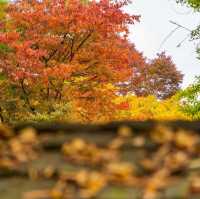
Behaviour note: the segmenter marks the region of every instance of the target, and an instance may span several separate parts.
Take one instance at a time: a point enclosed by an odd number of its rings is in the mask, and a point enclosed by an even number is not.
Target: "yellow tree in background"
[[[118,114],[116,116],[118,121],[119,120],[147,120],[151,119],[162,120],[173,120],[177,119],[190,120],[190,119],[191,118],[181,111],[180,105],[178,99],[176,95],[168,99],[164,100],[160,100],[156,99],[157,98],[153,96],[143,97],[139,97],[131,95],[127,95],[129,96],[120,96],[114,101],[118,104],[119,108]]]

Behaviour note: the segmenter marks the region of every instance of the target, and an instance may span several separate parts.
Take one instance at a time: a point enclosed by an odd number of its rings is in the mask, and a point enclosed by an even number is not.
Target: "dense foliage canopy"
[[[144,96],[153,95],[157,97],[159,99],[164,99],[168,98],[172,96],[180,89],[180,85],[182,82],[183,76],[181,72],[177,70],[176,66],[173,62],[170,56],[167,56],[164,52],[159,54],[158,54],[156,58],[148,61],[144,62],[138,66],[138,65],[133,64],[133,68],[134,72],[129,82],[127,82],[121,85],[121,93],[125,94],[130,93],[132,93],[138,96]]]
[[[199,120],[200,118],[200,77],[198,76],[193,84],[189,86],[189,87],[182,91],[178,94],[182,110],[190,117],[195,120]]]
[[[41,121],[52,120],[90,122],[101,122],[124,119],[174,119],[178,117],[187,119],[191,117],[180,111],[178,100],[172,97],[180,88],[183,76],[177,69],[171,57],[162,52],[153,59],[145,58],[128,39],[129,33],[129,26],[139,22],[140,16],[127,14],[123,8],[131,3],[126,0],[115,1],[103,0],[99,1],[59,0],[47,1],[28,0],[9,1],[1,1],[0,20],[0,120],[6,122],[14,122],[27,120],[32,121]]]
[[[129,3],[127,1],[113,2],[104,0],[97,2],[93,1],[86,4],[75,0],[66,1],[62,0],[48,1],[23,1],[16,1],[10,4],[7,10],[7,16],[2,25],[3,28],[0,34],[0,42],[2,47],[2,51],[0,57],[0,66],[2,74],[7,81],[9,87],[12,87],[12,92],[18,93],[18,97],[23,101],[25,106],[34,114],[38,113],[37,106],[46,101],[47,105],[50,100],[60,103],[61,100],[70,101],[74,101],[77,106],[83,107],[82,114],[86,112],[88,120],[91,113],[93,115],[100,112],[104,111],[105,107],[113,107],[110,98],[114,95],[112,89],[107,89],[108,84],[127,80],[131,73],[130,61],[134,59],[134,52],[127,39],[128,33],[128,25],[133,24],[140,19],[138,16],[131,16],[120,9]],[[55,110],[51,102],[49,107],[47,107],[47,114]],[[105,101],[100,96],[107,96]],[[105,103],[102,111],[101,103]],[[95,109],[91,107],[94,105]]]

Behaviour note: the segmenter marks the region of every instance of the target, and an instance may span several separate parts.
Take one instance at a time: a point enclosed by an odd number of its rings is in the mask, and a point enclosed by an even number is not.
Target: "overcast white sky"
[[[146,57],[151,58],[155,57],[157,52],[166,51],[167,55],[171,55],[173,60],[177,66],[178,69],[181,70],[184,75],[183,87],[185,87],[192,83],[195,75],[200,75],[200,61],[196,59],[195,44],[192,42],[187,41],[183,43],[181,47],[177,48],[177,44],[181,41],[187,36],[188,32],[182,29],[181,29],[176,32],[160,47],[161,43],[165,38],[176,26],[175,26],[168,21],[172,20],[192,30],[196,25],[200,23],[200,13],[194,13],[191,9],[177,5],[174,0],[133,0],[133,4],[127,7],[128,12],[134,14],[141,14],[141,22],[135,25],[130,27],[130,40],[134,42],[138,50],[143,52]]]

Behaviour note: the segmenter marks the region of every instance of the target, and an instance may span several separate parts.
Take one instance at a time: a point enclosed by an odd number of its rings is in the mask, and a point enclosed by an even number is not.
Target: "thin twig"
[[[177,27],[171,31],[164,39],[160,45],[159,50],[159,52],[161,48],[172,35],[181,27]]]
[[[172,24],[176,25],[178,27],[186,30],[190,32],[191,34],[192,30],[186,27],[179,24],[178,23],[171,20],[169,22]]]
[[[164,39],[160,45],[159,50],[160,52],[160,50],[164,44],[164,42],[165,44],[167,40],[179,29],[183,29],[191,33],[189,34],[193,33],[191,32],[193,31],[188,28],[182,25],[178,24],[178,23],[171,20],[169,22],[174,25],[176,25],[176,29],[175,27]],[[180,45],[191,35],[187,35],[187,37],[182,40],[177,46],[178,47],[182,46]]]

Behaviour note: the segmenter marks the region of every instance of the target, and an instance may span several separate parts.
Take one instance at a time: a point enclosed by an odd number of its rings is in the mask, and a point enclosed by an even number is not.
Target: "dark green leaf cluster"
[[[186,4],[198,11],[200,10],[200,0],[176,0],[178,4],[179,3]]]

